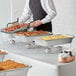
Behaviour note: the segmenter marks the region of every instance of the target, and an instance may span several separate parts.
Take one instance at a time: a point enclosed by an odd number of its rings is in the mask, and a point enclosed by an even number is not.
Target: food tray
[[[29,70],[32,66],[29,64],[27,63],[29,62],[25,62],[27,61],[20,59],[22,58],[18,58],[21,56],[11,53],[8,52],[5,58],[4,57],[4,61],[9,60],[13,60],[14,61],[25,65],[25,67],[12,69],[8,70],[0,71],[0,76],[27,76],[27,74]]]
[[[72,35],[65,35],[59,34],[57,35],[50,35],[53,36],[60,36],[60,35],[64,36],[68,36],[68,38],[57,39],[51,40],[39,40],[40,37],[36,38],[35,41],[36,46],[37,45],[44,46],[48,46],[48,47],[53,45],[57,45],[70,43],[73,41],[71,40],[75,37]],[[50,36],[49,34],[48,36]]]
[[[9,34],[13,34],[13,32],[8,32],[0,30],[0,32]]]
[[[2,71],[0,71],[0,76],[27,76],[27,71],[28,73],[29,68],[31,68],[31,66],[27,66],[29,67],[20,68],[8,70]]]
[[[38,37],[50,34],[51,36],[52,33],[51,32],[47,32],[48,34],[37,35],[31,36],[26,36],[18,35],[15,33],[11,32],[7,32],[1,31],[2,37],[3,40],[7,40],[8,39],[9,41],[9,38],[12,38],[10,39],[15,38],[16,41],[23,42],[27,42],[34,41],[34,38],[37,37]]]
[[[15,37],[16,41],[21,42],[29,42],[34,41],[34,38],[36,37],[32,37],[24,36],[15,35]]]
[[[6,27],[2,29],[0,29],[1,32],[10,33],[14,33],[22,31],[28,31],[26,30],[30,28],[30,27],[29,23],[20,24],[16,24],[14,21],[13,23],[9,23],[7,24],[7,27]],[[10,26],[8,26],[8,25],[12,25]]]
[[[29,26],[24,26],[22,27],[17,29],[13,31],[8,32],[3,30],[0,30],[2,32],[11,34],[22,31],[27,31],[27,28],[29,28]]]
[[[48,34],[39,35],[31,36],[24,36],[16,35],[15,33],[15,38],[17,41],[24,42],[30,42],[34,41],[35,38],[48,35]],[[48,33],[51,34],[53,33]]]

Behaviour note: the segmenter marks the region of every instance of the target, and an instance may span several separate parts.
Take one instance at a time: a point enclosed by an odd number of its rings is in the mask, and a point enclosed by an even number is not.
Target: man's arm
[[[41,3],[44,10],[47,14],[48,15],[44,16],[46,17],[41,20],[37,20],[31,23],[31,27],[36,27],[42,25],[40,24],[44,24],[50,22],[51,22],[51,21],[56,15],[56,10],[54,4],[52,0],[41,0]]]
[[[54,4],[52,0],[41,0],[46,2],[43,2],[43,8],[47,14],[46,17],[41,20],[42,24],[44,24],[50,22],[56,15],[57,14],[56,11]]]
[[[21,17],[20,17],[18,22],[20,23],[24,23],[25,22],[30,18],[31,14],[32,14],[30,9],[29,6],[29,0],[27,0],[22,14]]]

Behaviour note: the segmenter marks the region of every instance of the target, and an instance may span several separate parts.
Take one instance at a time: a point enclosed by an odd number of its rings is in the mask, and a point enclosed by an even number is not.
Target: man
[[[32,19],[30,23],[31,27],[32,27],[36,30],[40,30],[52,32],[52,25],[51,21],[56,15],[56,11],[52,0],[26,0],[25,8],[24,9],[23,13],[19,19],[18,23],[25,23],[32,15]]]
[[[19,24],[26,23],[26,22],[31,16],[31,21],[28,23],[30,23],[30,27],[32,27],[36,30],[41,30],[45,31],[52,32],[52,25],[51,21],[56,15],[56,11],[52,0],[26,0],[26,2],[24,10],[21,16],[18,21],[18,24],[21,23]],[[11,35],[10,38],[13,38]],[[12,40],[11,42],[13,43]]]

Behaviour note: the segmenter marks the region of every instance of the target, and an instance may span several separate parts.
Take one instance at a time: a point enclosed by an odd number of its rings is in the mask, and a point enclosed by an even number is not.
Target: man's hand
[[[30,24],[31,27],[36,27],[41,25],[43,23],[39,20],[35,20],[37,21],[34,21],[31,23]]]

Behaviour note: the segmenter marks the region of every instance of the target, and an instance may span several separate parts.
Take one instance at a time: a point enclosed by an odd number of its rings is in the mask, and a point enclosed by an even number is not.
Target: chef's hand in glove
[[[31,27],[36,27],[41,25],[43,23],[39,20],[35,20],[37,21],[34,21],[31,23],[30,24]]]

